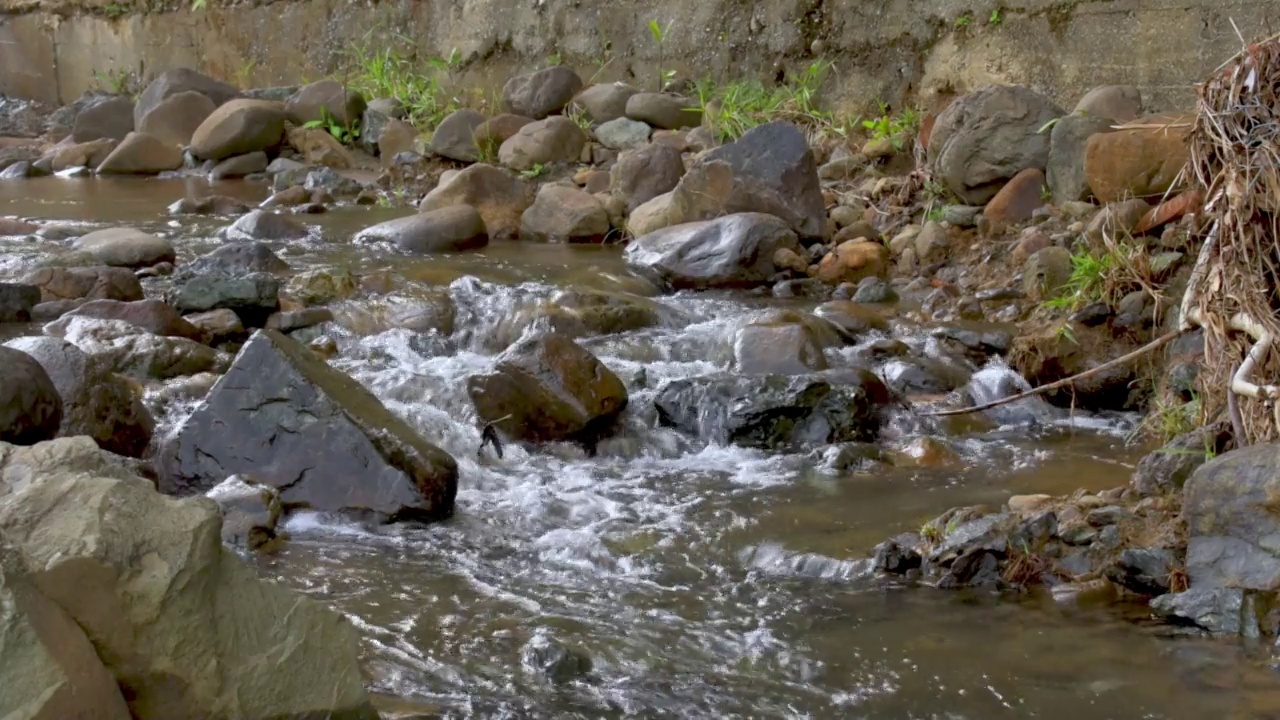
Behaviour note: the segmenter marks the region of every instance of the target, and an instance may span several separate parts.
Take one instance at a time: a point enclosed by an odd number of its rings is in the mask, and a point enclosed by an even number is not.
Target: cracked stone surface
[[[371,515],[380,520],[445,518],[451,515],[457,486],[457,465],[450,455],[427,441],[352,378],[329,366],[303,345],[275,331],[263,330],[253,336],[201,405],[174,435],[163,452],[160,490],[181,495],[206,492],[233,474],[247,474],[278,490],[284,505]]]

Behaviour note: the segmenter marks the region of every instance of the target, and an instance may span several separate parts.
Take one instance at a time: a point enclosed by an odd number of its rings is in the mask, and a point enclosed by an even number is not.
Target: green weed
[[[989,17],[988,21],[989,25],[998,26],[1003,23],[1003,17],[1001,9],[997,7],[998,8],[993,9]]]
[[[327,130],[335,139],[345,144],[354,143],[360,136],[359,119],[354,120],[349,125],[341,123],[330,115],[327,110],[322,108],[322,119],[309,121],[302,126],[306,128],[321,128]]]
[[[1127,292],[1139,288],[1155,294],[1150,278],[1149,256],[1144,246],[1132,241],[1104,236],[1105,247],[1095,253],[1087,249],[1071,254],[1072,272],[1068,281],[1055,298],[1045,301],[1044,306],[1074,311],[1094,302],[1103,302],[1113,307]]]
[[[920,119],[918,113],[910,108],[905,109],[896,114],[890,114],[886,103],[880,102],[879,106],[880,116],[862,121],[862,125],[872,139],[888,139],[895,151],[900,152],[906,148],[908,143],[914,136],[919,127]]]
[[[112,2],[103,7],[103,14],[108,18],[113,19],[121,17],[129,13],[128,7],[116,2]]]
[[[535,179],[547,173],[549,169],[539,162],[532,167],[526,170],[520,172],[521,177],[528,179]]]
[[[957,28],[965,28],[972,24],[973,20],[972,13],[966,12],[955,19],[954,23]]]
[[[753,127],[776,120],[785,120],[807,128],[828,130],[844,135],[847,129],[837,124],[832,114],[821,110],[818,103],[818,94],[832,63],[823,60],[813,62],[798,74],[789,75],[780,86],[768,88],[758,81],[742,80],[719,86],[708,80],[697,83],[696,89],[705,120],[715,128],[722,141],[734,141]]]
[[[132,72],[115,70],[101,71],[95,70],[93,74],[94,84],[98,90],[111,93],[116,95],[133,96],[139,93],[137,77]]]
[[[658,59],[658,82],[656,91],[661,92],[666,83],[675,76],[675,70],[664,70],[665,58],[665,43],[671,27],[669,22],[665,28],[656,21],[651,19],[648,24],[648,28],[658,47],[659,54]]]
[[[420,60],[387,46],[375,50],[370,42],[351,48],[350,57],[352,68],[349,86],[368,97],[386,97],[398,99],[404,107],[413,125],[434,127],[448,114],[458,109],[459,103],[449,90],[453,84],[453,73],[461,65],[461,56],[456,47],[447,57],[434,57]]]

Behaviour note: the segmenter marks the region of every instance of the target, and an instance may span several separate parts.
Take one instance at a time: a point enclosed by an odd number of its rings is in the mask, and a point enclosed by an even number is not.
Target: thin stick
[[[1163,346],[1185,333],[1185,330],[1179,329],[1170,332],[1127,354],[1075,375],[1004,398],[977,406],[924,413],[923,416],[932,417],[963,415],[990,409],[1070,385],[1116,366],[1125,364],[1147,353]]]

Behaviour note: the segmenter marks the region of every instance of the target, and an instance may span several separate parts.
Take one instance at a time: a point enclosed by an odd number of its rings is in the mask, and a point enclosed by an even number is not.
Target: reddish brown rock
[[[1203,196],[1200,190],[1189,190],[1175,196],[1148,211],[1138,222],[1134,230],[1134,234],[1144,234],[1163,225],[1173,222],[1188,214],[1196,212],[1200,209],[1203,201]]]
[[[995,196],[987,205],[983,213],[992,223],[1011,225],[1023,222],[1031,218],[1034,211],[1044,205],[1043,193],[1045,186],[1045,175],[1040,169],[1028,168],[1017,173]]]
[[[864,240],[852,240],[839,245],[822,259],[818,266],[817,277],[821,280],[830,284],[838,284],[842,282],[851,282],[855,283],[868,276],[884,277],[890,264],[889,249],[882,244]]]
[[[1187,136],[1191,121],[1183,116],[1164,115],[1143,118],[1128,128],[1091,136],[1086,144],[1085,163],[1086,180],[1095,197],[1105,203],[1132,197],[1145,198],[1161,196],[1172,188],[1188,158]]]

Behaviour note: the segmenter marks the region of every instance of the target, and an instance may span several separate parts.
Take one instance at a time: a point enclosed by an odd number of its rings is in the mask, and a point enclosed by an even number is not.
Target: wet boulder
[[[928,140],[928,160],[935,179],[967,204],[980,205],[991,199],[1005,182],[1021,171],[1030,168],[1044,170],[1048,161],[1050,147],[1049,134],[1040,132],[1044,125],[1066,114],[1049,99],[1025,87],[996,85],[957,98],[938,116]]]
[[[126,97],[109,96],[96,100],[87,106],[76,116],[71,135],[72,140],[77,143],[82,143],[102,139],[120,140],[134,130],[134,102]]]
[[[603,125],[620,118],[625,118],[627,101],[640,90],[622,82],[612,82],[592,85],[581,91],[573,100],[574,105],[581,108],[595,124]]]
[[[158,335],[182,337],[194,340],[202,339],[200,331],[183,318],[176,309],[159,300],[144,300],[129,302],[104,299],[90,301],[81,305],[63,316],[62,322],[71,317],[83,317],[125,321],[147,332]]]
[[[255,272],[238,276],[220,274],[194,276],[172,290],[167,301],[182,313],[187,314],[219,309],[232,309],[248,327],[261,327],[267,316],[279,309],[280,280],[266,273]]]
[[[887,330],[889,315],[884,309],[871,305],[845,300],[832,300],[818,306],[813,312],[815,316],[833,325],[847,340],[856,342],[864,335],[874,330]]]
[[[190,148],[194,156],[201,159],[218,160],[258,151],[264,151],[279,145],[284,137],[286,113],[279,103],[258,100],[240,99],[228,102],[215,110],[197,129],[192,136]]]
[[[130,132],[101,163],[97,168],[98,174],[155,174],[180,168],[183,163],[183,154],[180,147],[156,136],[143,132]]]
[[[1114,583],[1140,595],[1158,596],[1170,592],[1170,578],[1177,564],[1177,559],[1172,550],[1161,548],[1126,548],[1105,571],[1106,576]]]
[[[0,606],[6,610],[0,616],[0,687],[6,689],[0,695],[0,716],[28,720],[61,720],[67,718],[82,720],[129,720],[131,715],[116,681],[99,659],[96,651],[83,632],[66,612],[42,593],[33,581],[23,557],[0,536]]]
[[[185,91],[170,95],[148,110],[140,119],[136,119],[136,129],[171,145],[182,147],[189,145],[196,130],[216,109],[217,105],[207,95],[194,91]]]
[[[881,424],[876,400],[885,397],[883,386],[871,372],[857,370],[803,375],[739,375],[725,374],[681,379],[669,382],[659,390],[654,400],[660,423],[713,443],[774,450],[794,450],[824,444],[874,440]]]
[[[503,87],[503,102],[507,112],[540,120],[560,111],[568,105],[583,86],[582,79],[570,68],[561,64],[510,78]]]
[[[122,320],[103,320],[85,317],[74,317],[46,326],[46,332],[73,344],[111,372],[144,381],[168,379],[205,372],[221,372],[229,365],[230,359],[227,354],[195,341],[184,338],[153,335]]]
[[[263,171],[268,167],[268,157],[264,151],[254,151],[225,158],[216,164],[209,172],[209,179],[213,181],[239,178]]]
[[[518,171],[530,171],[540,166],[578,161],[587,140],[586,136],[574,121],[564,116],[557,115],[530,123],[522,127],[512,136],[502,143],[499,149],[499,159],[503,165]]]
[[[752,128],[736,141],[711,150],[701,157],[699,163],[726,163],[733,171],[732,187],[725,211],[730,212],[758,212],[774,215],[786,221],[800,237],[821,237],[825,234],[827,218],[815,158],[804,133],[791,123],[775,121]]]
[[[263,483],[279,489],[283,503],[325,511],[348,511],[384,520],[445,518],[452,514],[458,476],[457,465],[451,456],[427,441],[352,378],[331,367],[300,343],[274,331],[257,331],[241,351],[227,374],[216,384],[193,414],[178,429],[165,453],[160,489],[173,495],[206,492],[230,475],[247,472]]]
[[[624,253],[629,267],[652,280],[673,289],[748,288],[767,284],[778,271],[773,261],[776,251],[782,248],[800,251],[795,233],[780,218],[760,213],[739,213],[712,220],[682,224],[658,230],[633,240]]]
[[[1234,587],[1229,588],[1214,587],[1210,588],[1194,588],[1181,593],[1161,595],[1149,603],[1154,614],[1172,623],[1191,625],[1215,634],[1238,635],[1251,625],[1256,628],[1258,622],[1256,617],[1248,618],[1246,611],[1246,590]]]
[[[627,100],[625,108],[626,117],[662,129],[678,129],[686,127],[696,127],[702,124],[702,109],[697,102],[684,96],[668,93],[642,92],[631,95]]]
[[[17,338],[8,342],[5,346],[25,353],[37,361],[46,372],[62,400],[62,413],[58,433],[60,437],[89,436],[104,450],[126,457],[142,457],[150,442],[154,428],[154,420],[131,383],[111,373],[104,358],[91,357],[70,343],[55,337],[42,336]]]
[[[31,320],[33,308],[41,301],[41,293],[39,288],[33,285],[18,283],[0,283],[0,323],[26,322]]]
[[[78,239],[73,246],[76,250],[87,252],[104,265],[115,267],[136,268],[149,267],[162,262],[174,262],[176,254],[171,241],[133,228],[125,227],[94,231]]]
[[[279,274],[289,270],[289,265],[274,252],[267,244],[260,242],[232,242],[221,246],[210,252],[197,258],[182,268],[180,274],[183,278],[198,275],[235,275],[255,273]]]
[[[745,374],[771,374],[790,375],[805,374],[818,370],[825,370],[827,366],[822,344],[813,328],[805,324],[790,322],[758,322],[745,325],[735,333],[733,344],[735,370]]]
[[[26,353],[7,347],[0,347],[0,442],[28,445],[54,438],[62,421],[63,403],[56,386],[38,361]]]
[[[175,68],[164,72],[157,76],[140,96],[134,109],[135,124],[141,127],[150,113],[171,97],[187,93],[197,93],[209,99],[216,108],[239,96],[239,92],[235,87],[207,76],[188,68]]]
[[[577,680],[591,672],[592,666],[590,656],[580,649],[572,648],[543,632],[538,632],[521,648],[521,664],[523,668],[555,684],[562,684]]]
[[[460,205],[470,205],[480,213],[488,233],[492,239],[510,239],[518,235],[522,213],[529,207],[533,199],[528,187],[521,178],[507,170],[484,164],[475,164],[445,179],[421,201],[420,210],[427,211]]]
[[[360,231],[353,239],[358,243],[386,242],[394,244],[403,251],[417,253],[434,253],[467,251],[485,247],[489,240],[483,220],[475,208],[467,205],[458,205],[412,215],[380,223]]]
[[[174,499],[157,493],[150,482],[139,478],[102,477],[55,468],[0,502],[0,530],[29,568],[32,582],[54,606],[61,608],[84,633],[128,701],[134,718],[234,717],[249,720],[313,717],[336,717],[371,720],[377,717],[363,686],[356,633],[342,616],[325,605],[257,576],[256,571],[220,545],[220,512],[208,498]]]
[[[309,122],[327,122],[331,121],[343,126],[349,126],[359,122],[367,106],[365,98],[358,92],[348,89],[341,83],[334,80],[321,80],[301,87],[285,101],[284,110],[290,122],[299,127]]]
[[[1134,198],[1158,197],[1173,189],[1189,157],[1188,128],[1190,120],[1184,116],[1164,115],[1142,118],[1137,127],[1092,135],[1085,144],[1084,167],[1086,181],[1094,196],[1103,203]]]
[[[554,333],[539,337],[527,337],[510,347],[497,358],[492,372],[470,376],[466,387],[481,420],[492,423],[507,436],[531,442],[578,441],[590,445],[607,434],[628,403],[628,394],[621,380],[592,354],[567,337]]]
[[[624,202],[628,213],[659,195],[675,190],[685,170],[680,151],[669,146],[655,143],[623,152],[610,170],[610,193]]]
[[[430,150],[434,153],[446,158],[462,162],[477,162],[480,158],[480,153],[475,138],[476,130],[488,120],[485,115],[473,109],[465,108],[456,111],[444,118],[432,134]]]
[[[1280,444],[1266,442],[1231,451],[1199,467],[1186,482],[1183,498],[1183,516],[1187,522],[1188,540],[1186,566],[1193,589],[1232,587],[1268,591],[1280,589],[1280,552],[1276,548],[1276,538],[1280,537],[1280,512],[1274,500],[1280,492]]]
[[[284,215],[278,213],[261,210],[255,210],[238,219],[224,231],[226,240],[230,242],[274,241],[293,241],[305,239],[309,234],[306,226]]]
[[[578,188],[548,183],[540,188],[532,205],[522,214],[520,235],[521,239],[543,242],[597,243],[603,241],[611,228],[609,217],[605,209],[595,197]]]
[[[253,208],[242,200],[223,195],[212,195],[197,198],[185,197],[180,200],[176,201],[167,208],[167,212],[171,215],[239,215],[247,213]]]
[[[274,487],[257,481],[252,476],[233,475],[204,494],[217,504],[222,515],[222,538],[224,543],[232,547],[254,550],[262,548],[277,539],[277,526],[284,510],[279,491]]]

